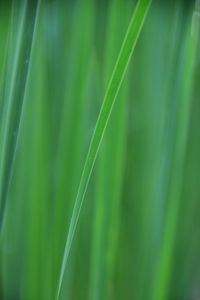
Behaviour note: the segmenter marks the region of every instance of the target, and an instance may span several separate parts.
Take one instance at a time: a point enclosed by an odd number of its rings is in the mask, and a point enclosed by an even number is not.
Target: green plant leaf
[[[39,5],[39,1],[23,1],[16,3],[13,2],[13,12],[12,16],[11,29],[13,37],[15,40],[16,48],[11,44],[9,58],[13,57],[14,58],[7,62],[7,74],[5,82],[2,88],[4,92],[1,92],[2,96],[1,105],[3,120],[1,120],[1,127],[0,144],[1,150],[0,155],[0,234],[2,231],[2,227],[5,213],[6,203],[8,196],[10,183],[12,178],[13,168],[15,160],[16,151],[19,134],[22,115],[26,94],[29,72],[29,68],[31,57],[32,45],[36,23],[36,16]],[[9,73],[11,77],[10,80]]]
[[[110,115],[121,85],[135,46],[138,38],[151,3],[151,0],[140,0],[137,4],[132,17],[123,43],[116,63],[109,83],[107,88],[101,109],[98,118],[91,141],[86,159],[81,178],[76,199],[75,202],[72,217],[70,223],[65,249],[61,268],[58,286],[57,299],[59,299],[64,275],[73,239],[80,213],[83,201],[92,171],[98,152]]]
[[[191,116],[192,98],[191,96],[193,91],[194,79],[196,64],[197,50],[199,35],[199,12],[194,11],[187,25],[183,51],[183,55],[181,61],[181,70],[178,84],[180,85],[177,93],[178,109],[174,110],[175,116],[171,130],[171,139],[170,143],[173,147],[173,150],[170,154],[169,165],[170,171],[167,177],[169,183],[166,192],[168,200],[167,214],[166,216],[163,242],[162,242],[160,255],[158,261],[153,299],[160,300],[168,299],[169,284],[174,250],[176,240],[177,228],[181,203],[181,192],[184,172],[189,126]]]

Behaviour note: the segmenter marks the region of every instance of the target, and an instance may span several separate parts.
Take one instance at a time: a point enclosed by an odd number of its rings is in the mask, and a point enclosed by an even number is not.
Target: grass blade
[[[58,286],[57,299],[61,298],[60,297],[61,288],[66,266],[72,242],[77,224],[82,204],[86,191],[91,174],[97,155],[109,118],[116,98],[130,60],[131,56],[144,22],[146,16],[152,0],[145,0],[143,1],[139,1],[134,12],[128,29],[113,72],[107,89],[101,109],[90,145],[86,159],[78,190],[70,225],[65,248],[64,255],[61,268],[60,276]]]
[[[117,101],[113,110],[104,138],[103,143],[99,152],[95,170],[96,176],[94,202],[93,229],[92,236],[90,280],[90,299],[109,299],[113,297],[113,290],[114,272],[116,264],[116,257],[118,238],[120,211],[123,177],[123,166],[125,154],[126,137],[125,132],[126,132],[127,96],[129,92],[130,81],[128,75],[120,90]],[[103,79],[105,88],[117,56],[117,52],[124,36],[130,16],[131,8],[130,1],[123,3],[119,0],[113,0],[110,3],[106,37],[106,42],[104,64],[105,67]],[[123,8],[123,16],[120,14]],[[117,22],[121,17],[121,23]]]
[[[193,12],[192,26],[188,26],[186,36],[181,76],[180,81],[182,89],[179,88],[178,101],[179,107],[177,112],[176,110],[176,119],[173,130],[175,136],[171,136],[174,140],[172,141],[173,149],[170,159],[170,163],[169,186],[167,191],[168,201],[168,206],[164,232],[164,238],[162,243],[160,256],[158,262],[158,267],[155,280],[155,292],[152,298],[158,300],[168,298],[170,277],[172,266],[173,257],[177,231],[177,224],[180,208],[181,194],[184,169],[185,157],[187,146],[188,133],[190,118],[192,99],[191,95],[193,88],[195,70],[195,66],[199,33],[199,12]]]
[[[7,109],[5,112],[5,116],[4,133],[0,142],[1,149],[0,182],[0,233],[2,233],[2,228],[9,188],[12,176],[18,138],[22,113],[24,105],[24,101],[26,93],[27,83],[32,46],[33,37],[36,23],[36,13],[39,1],[31,2],[26,1],[22,3],[22,12],[20,18],[19,28],[16,49],[14,55],[12,74],[8,95],[6,95],[7,99],[3,101],[7,105]]]

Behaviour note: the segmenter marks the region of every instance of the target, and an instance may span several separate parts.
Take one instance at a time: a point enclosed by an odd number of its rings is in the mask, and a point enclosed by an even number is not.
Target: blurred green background
[[[194,42],[193,36],[199,19],[198,2],[188,1],[153,1],[115,105],[104,137],[86,195],[65,275],[61,299],[86,300],[122,300],[126,299],[147,300],[200,300],[200,84],[200,66],[199,43]],[[25,1],[1,2],[0,7],[0,151],[1,170],[3,163],[3,140],[8,99],[15,62],[15,54],[20,40],[23,47],[19,59],[21,67],[14,80],[16,101],[24,94],[23,80],[27,79],[21,123],[15,158],[13,162],[13,174],[7,197],[3,197],[3,187],[7,184],[1,179],[1,220],[2,226],[0,236],[0,299],[50,300],[55,299],[62,259],[70,220],[84,162],[106,88],[114,66],[136,2],[131,0],[117,0],[99,1],[95,0],[57,1],[42,0],[38,9],[33,41],[31,45],[31,33],[36,12],[36,1],[30,1],[26,9]],[[7,165],[12,161],[9,150],[6,154]],[[20,106],[19,102],[13,107],[13,117]],[[22,24],[25,29],[21,39],[20,32]],[[15,122],[12,129],[11,135],[15,135]]]

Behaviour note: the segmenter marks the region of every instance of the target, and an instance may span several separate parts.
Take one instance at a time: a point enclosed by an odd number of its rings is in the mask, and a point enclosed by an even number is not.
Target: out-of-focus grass
[[[37,7],[37,1],[32,5],[26,1],[22,1],[17,4],[13,2],[9,36],[7,40],[5,59],[4,78],[2,78],[2,89],[1,96],[2,94],[1,109],[1,158],[0,179],[1,183],[0,190],[1,203],[0,212],[0,230],[2,231],[3,224],[7,199],[13,170],[13,166],[15,158],[16,149],[21,121],[21,117],[24,105],[24,100],[26,96],[27,88],[27,82],[29,74],[29,67],[31,58],[32,42],[37,21],[36,19]]]
[[[64,279],[61,299],[158,299],[198,299],[200,292],[199,235],[200,199],[200,138],[199,134],[200,122],[199,81],[200,75],[199,40],[199,13],[193,2],[175,1],[154,1],[137,44],[130,67],[121,88],[106,131],[86,195]],[[0,4],[0,162],[1,219],[6,211],[3,229],[0,234],[0,299],[55,299],[66,238],[82,170],[103,97],[115,63],[136,2],[116,0],[102,1],[41,1],[35,25],[36,1],[29,1],[27,16],[24,1],[15,1],[14,7],[10,2]],[[14,135],[21,120],[17,146]],[[31,55],[27,65],[27,52],[31,46]],[[2,190],[8,188],[8,195],[2,197]],[[22,99],[24,104],[23,112],[15,109],[21,107]],[[32,43],[32,26],[36,26]],[[23,20],[22,14],[29,17]],[[8,185],[8,176],[12,181]]]

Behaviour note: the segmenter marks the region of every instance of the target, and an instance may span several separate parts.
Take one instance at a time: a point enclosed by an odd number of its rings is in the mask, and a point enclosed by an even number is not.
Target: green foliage
[[[199,48],[200,11],[196,0],[196,6],[180,1],[153,1],[151,6],[149,0],[131,1],[114,0],[104,1],[82,0],[70,1],[15,1],[0,3],[0,225],[0,299],[87,299],[91,300],[112,299],[162,300],[169,299],[198,299],[200,291],[199,237],[200,197],[199,155],[200,151],[199,132],[200,123],[199,88],[200,65]]]

